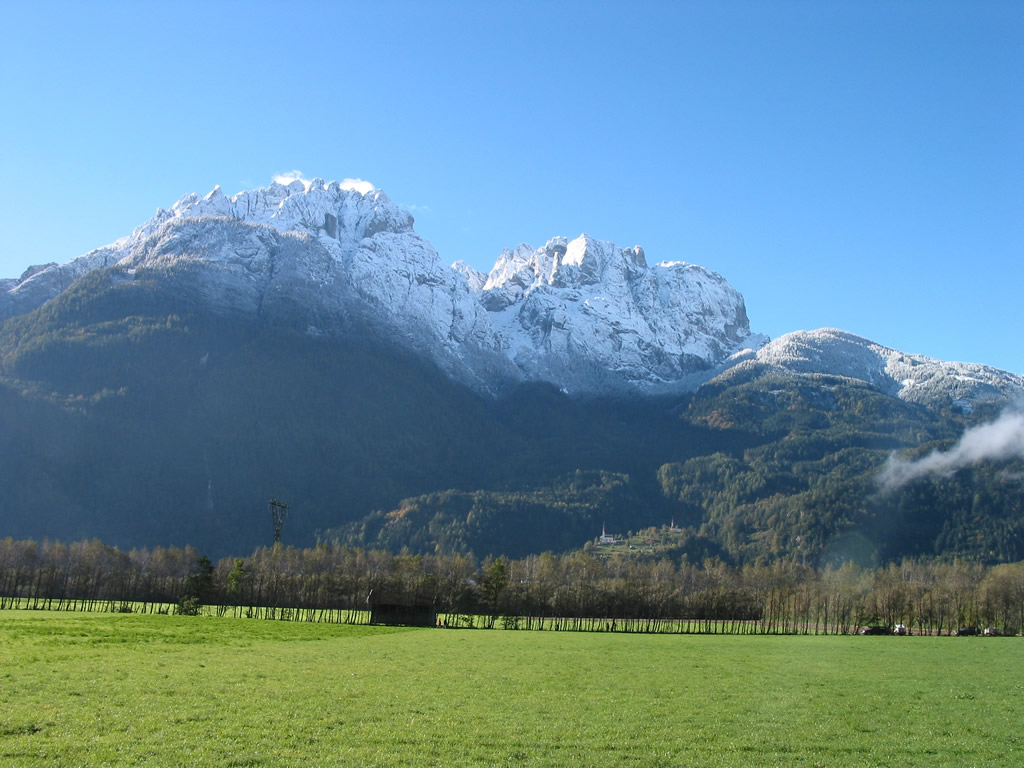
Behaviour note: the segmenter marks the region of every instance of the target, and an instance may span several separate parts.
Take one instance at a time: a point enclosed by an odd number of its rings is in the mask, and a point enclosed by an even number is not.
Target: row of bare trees
[[[0,539],[0,608],[197,612],[198,607],[221,614],[356,623],[368,621],[366,609],[375,593],[400,604],[430,604],[451,623],[515,628],[663,632],[848,634],[869,626],[906,625],[913,634],[948,634],[964,626],[993,626],[1010,635],[1024,629],[1024,563],[987,566],[963,561],[909,560],[880,569],[863,569],[853,564],[819,569],[785,563],[731,567],[717,561],[697,564],[596,556],[583,552],[530,556],[519,560],[400,554],[330,546],[300,549],[278,545],[257,550],[248,558],[224,558],[215,564],[191,547],[120,550],[95,540],[70,543],[19,541]]]

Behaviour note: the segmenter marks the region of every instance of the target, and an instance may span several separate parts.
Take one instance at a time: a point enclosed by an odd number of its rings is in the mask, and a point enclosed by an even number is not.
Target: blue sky
[[[585,233],[626,246],[643,245],[649,261],[686,260],[717,270],[744,294],[753,330],[775,336],[794,330],[835,326],[902,350],[1024,372],[1021,316],[1024,258],[1024,3],[987,1],[799,2],[307,2],[6,3],[0,35],[0,146],[6,178],[0,189],[0,277],[16,277],[30,264],[69,259],[118,238],[189,191],[204,194],[219,183],[227,194],[268,184],[275,175],[298,170],[307,177],[368,179],[414,213],[418,229],[449,263],[460,258],[487,271],[503,248]]]

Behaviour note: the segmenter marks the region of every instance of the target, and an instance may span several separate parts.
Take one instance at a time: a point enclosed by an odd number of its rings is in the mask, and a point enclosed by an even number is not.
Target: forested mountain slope
[[[253,550],[273,535],[266,503],[273,498],[289,504],[284,541],[303,546],[330,539],[362,547],[520,556],[580,547],[606,529],[616,534],[675,522],[682,532],[679,554],[732,561],[878,562],[910,555],[966,556],[990,562],[1024,559],[1021,448],[970,460],[938,462],[942,471],[892,472],[893,463],[949,449],[970,429],[995,419],[1024,395],[1024,378],[994,368],[912,356],[836,329],[795,332],[770,341],[750,330],[743,298],[720,275],[684,261],[648,262],[642,248],[623,249],[587,236],[507,250],[486,276],[463,265],[448,266],[385,194],[317,180],[237,194],[189,195],[121,240],[61,265],[42,265],[0,285],[0,537],[80,539],[96,536],[115,546],[193,545],[215,556]]]
[[[967,465],[946,476],[925,476],[891,491],[879,484],[880,474],[895,452],[910,458],[949,448],[968,425],[995,416],[995,409],[967,416],[955,408],[939,412],[886,395],[865,384],[830,376],[784,376],[774,373],[738,386],[706,387],[662,413],[666,422],[678,422],[695,443],[666,444],[644,464],[625,474],[565,477],[542,491],[547,505],[566,528],[589,523],[592,540],[603,525],[620,533],[673,523],[682,531],[680,551],[697,560],[710,556],[737,563],[786,559],[813,565],[854,560],[866,564],[892,561],[908,555],[966,556],[988,562],[1024,559],[1024,508],[1021,491],[1024,463],[1018,458]],[[518,552],[544,530],[544,517],[532,512],[542,502],[539,494],[489,492],[470,494],[436,494],[404,500],[393,512],[372,515],[360,524],[342,529],[340,539],[351,544],[392,547],[408,545],[419,551],[452,548],[452,541],[480,552]],[[495,537],[480,522],[490,518],[504,521]]]

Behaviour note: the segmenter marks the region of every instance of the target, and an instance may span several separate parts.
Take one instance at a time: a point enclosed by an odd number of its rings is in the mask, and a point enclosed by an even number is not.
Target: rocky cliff
[[[217,310],[302,325],[309,334],[338,333],[356,321],[375,327],[435,361],[452,376],[489,392],[518,380],[544,380],[576,392],[690,390],[735,352],[760,346],[766,339],[751,333],[742,296],[717,273],[683,261],[663,261],[649,267],[641,247],[625,249],[584,235],[571,241],[556,237],[538,250],[526,245],[502,253],[487,276],[461,264],[447,266],[430,244],[414,232],[412,215],[394,205],[383,192],[315,179],[225,196],[218,187],[204,197],[187,195],[124,238],[64,264],[36,267],[0,286],[0,319],[28,312],[63,292],[72,282],[93,269],[112,267],[131,280],[141,273],[179,282],[181,291]]]

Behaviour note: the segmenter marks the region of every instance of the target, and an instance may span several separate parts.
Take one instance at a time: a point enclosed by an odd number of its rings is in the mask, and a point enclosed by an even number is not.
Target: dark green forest
[[[707,384],[695,393],[673,397],[573,398],[545,384],[519,385],[492,397],[472,391],[354,318],[337,336],[312,336],[280,318],[219,316],[165,275],[139,271],[131,276],[113,269],[90,273],[57,300],[0,326],[0,534],[18,539],[102,540],[119,548],[193,546],[218,558],[272,543],[266,504],[272,497],[290,504],[282,541],[299,548],[325,544],[426,556],[524,557],[578,550],[605,529],[620,535],[674,523],[684,534],[673,554],[676,563],[714,558],[735,567],[783,562],[806,567],[839,566],[848,560],[869,568],[912,558],[964,558],[987,565],[1024,560],[1024,461],[981,463],[947,477],[925,477],[889,494],[880,492],[877,473],[891,454],[913,457],[950,447],[966,428],[997,416],[998,407],[928,407],[895,399],[863,383],[829,376],[758,373]]]

